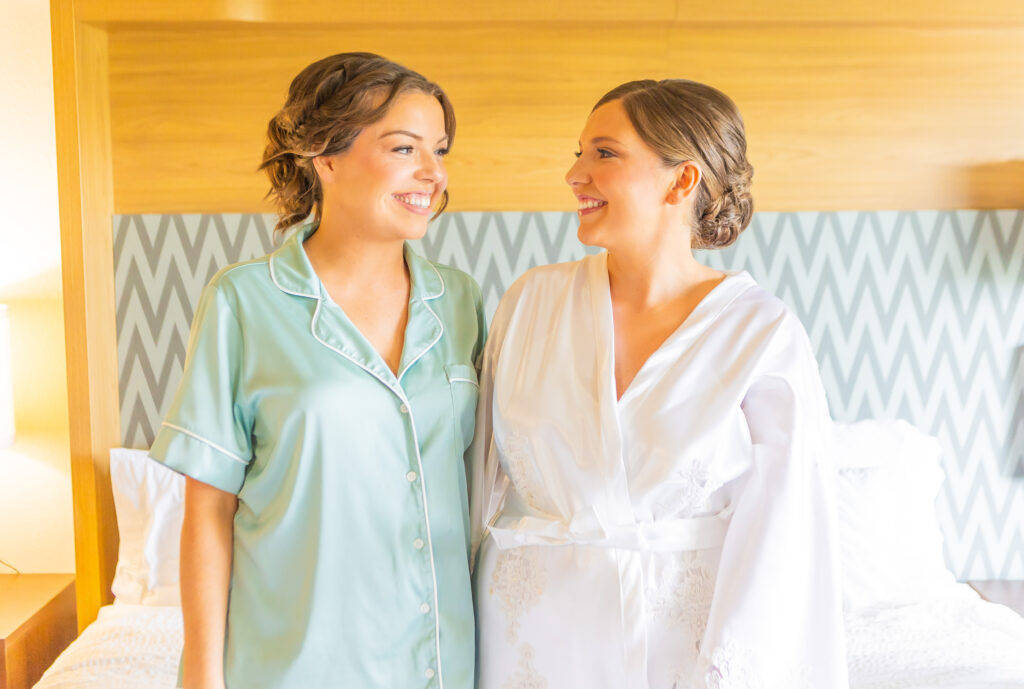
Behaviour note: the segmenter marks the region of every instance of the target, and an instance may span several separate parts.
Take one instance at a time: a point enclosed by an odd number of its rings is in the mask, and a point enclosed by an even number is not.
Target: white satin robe
[[[816,364],[802,326],[780,301],[759,288],[746,272],[727,276],[645,363],[619,401],[615,395],[612,316],[605,253],[577,262],[534,268],[511,287],[498,308],[484,355],[477,432],[470,463],[478,648],[478,689],[844,689],[848,686],[835,541],[834,502],[827,456],[823,451],[829,417]]]

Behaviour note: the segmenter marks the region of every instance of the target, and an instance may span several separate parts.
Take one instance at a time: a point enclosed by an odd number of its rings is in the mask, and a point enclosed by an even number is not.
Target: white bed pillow
[[[905,604],[925,600],[956,581],[944,562],[942,537],[935,511],[935,501],[944,478],[940,463],[941,447],[937,440],[904,421],[871,420],[852,424],[835,424],[833,432],[834,454],[838,471],[837,487],[844,607],[847,613],[881,605]]]
[[[110,472],[120,541],[117,567],[112,585],[116,603],[162,606],[180,604],[178,568],[179,564],[179,545],[184,503],[184,477],[147,457],[146,451],[117,448],[110,453]]]

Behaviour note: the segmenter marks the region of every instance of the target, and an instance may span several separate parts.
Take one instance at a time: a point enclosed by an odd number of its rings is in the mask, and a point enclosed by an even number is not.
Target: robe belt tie
[[[539,511],[520,515],[502,513],[488,529],[497,547],[502,550],[531,545],[584,545],[647,552],[674,552],[721,547],[733,512],[731,506],[713,515],[698,517],[662,520],[654,522],[619,525],[605,525],[593,507],[582,508],[567,521]]]
[[[708,516],[609,526],[604,524],[593,507],[583,508],[567,520],[539,512],[509,514],[504,512],[497,517],[489,528],[494,543],[501,551],[523,546],[556,546],[569,544],[602,547],[616,551],[614,562],[618,571],[624,671],[623,683],[626,689],[651,689],[647,674],[648,643],[646,626],[647,606],[642,559],[638,556],[643,552],[676,552],[720,547],[724,541],[733,510],[731,505],[718,513]]]

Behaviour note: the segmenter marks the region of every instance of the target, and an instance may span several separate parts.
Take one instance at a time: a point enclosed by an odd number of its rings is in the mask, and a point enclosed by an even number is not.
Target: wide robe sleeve
[[[752,443],[752,465],[734,500],[734,512],[723,547],[718,576],[693,686],[711,689],[847,689],[848,682],[836,537],[837,531],[832,474],[827,448],[828,412],[817,368],[803,328],[793,322],[792,332],[774,343],[771,364],[755,376],[742,404]]]
[[[510,322],[516,317],[516,308],[529,277],[528,272],[510,286],[502,298],[495,312],[479,362],[479,399],[473,440],[465,456],[470,508],[471,570],[475,568],[477,554],[490,522],[498,512],[503,502],[509,483],[501,467],[499,456],[494,440],[493,427],[494,388],[495,372]]]

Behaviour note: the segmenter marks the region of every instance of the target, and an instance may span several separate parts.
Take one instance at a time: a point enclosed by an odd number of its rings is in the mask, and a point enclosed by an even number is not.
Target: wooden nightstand
[[[77,635],[74,574],[20,574],[16,575],[0,575],[0,689],[30,689],[54,660]]]
[[[1024,615],[1024,581],[1016,580],[979,580],[966,582],[973,588],[987,601],[1003,605],[1015,611],[1019,614]]]

